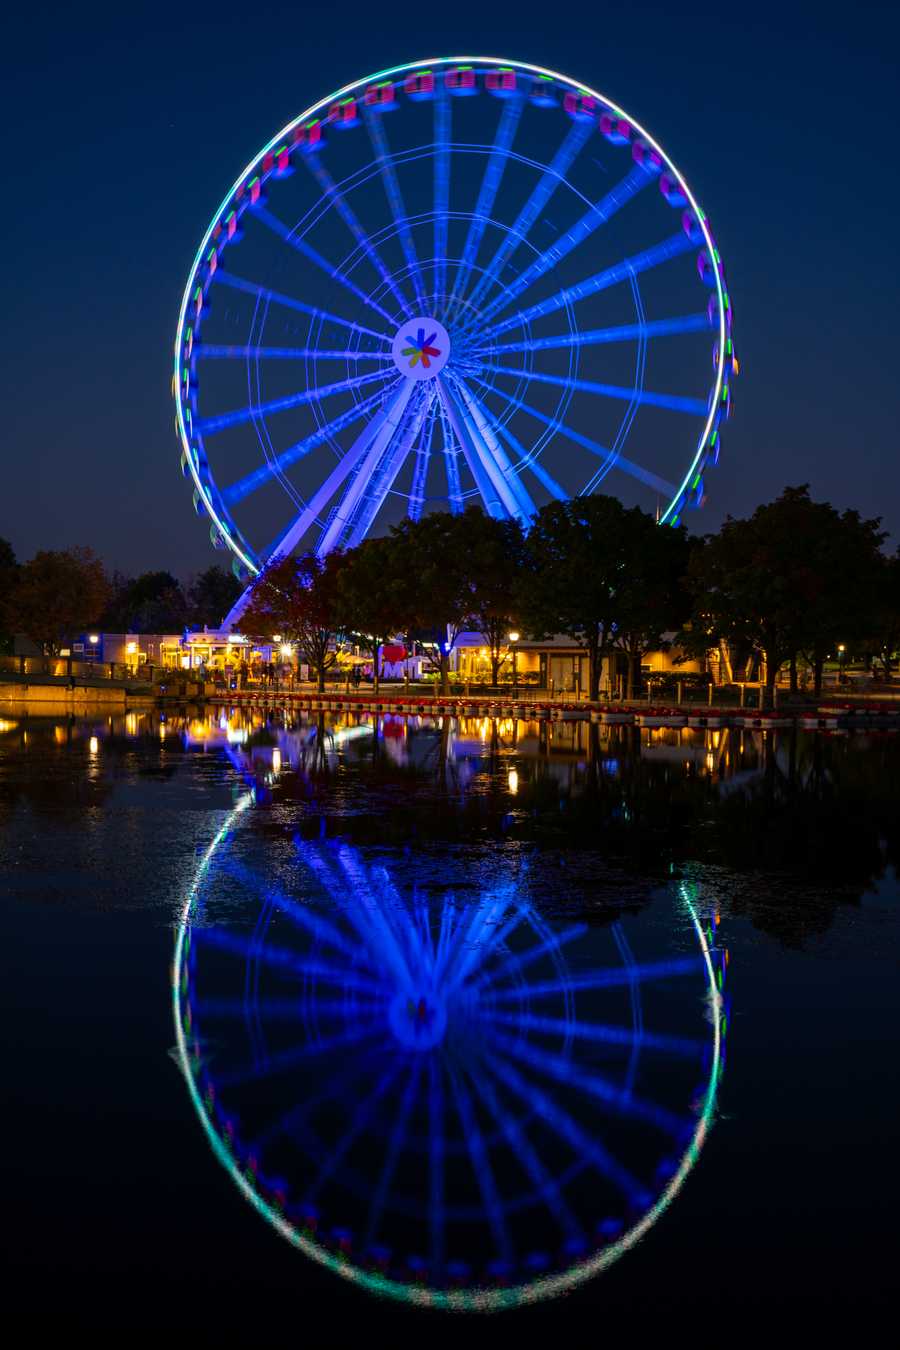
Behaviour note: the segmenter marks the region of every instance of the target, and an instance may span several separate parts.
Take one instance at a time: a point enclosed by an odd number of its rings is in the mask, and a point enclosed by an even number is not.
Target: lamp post
[[[838,644],[839,670],[839,684],[843,686],[845,678],[844,674],[845,644]]]
[[[513,688],[514,698],[518,697],[517,647],[514,645],[518,642],[520,635],[518,631],[514,630],[509,633],[509,641],[512,646],[513,674]]]

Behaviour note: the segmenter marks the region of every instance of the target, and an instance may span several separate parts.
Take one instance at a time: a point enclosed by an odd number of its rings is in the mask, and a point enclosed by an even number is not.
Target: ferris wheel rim
[[[424,58],[392,66],[356,79],[327,94],[285,124],[251,159],[229,189],[211,219],[195,255],[182,296],[175,336],[173,386],[176,408],[176,427],[182,450],[182,460],[195,486],[195,506],[199,498],[221,541],[229,548],[250,578],[258,576],[267,560],[260,561],[229,517],[221,515],[208,482],[204,482],[192,453],[191,436],[186,423],[183,392],[180,378],[185,329],[191,297],[209,244],[226,208],[257,165],[278,146],[281,141],[328,106],[380,80],[396,77],[427,67],[442,67],[466,64],[487,64],[510,68],[534,76],[552,80],[593,99],[624,120],[648,144],[674,176],[696,220],[708,256],[715,260],[712,270],[717,315],[716,336],[718,359],[706,416],[690,462],[679,483],[663,486],[673,489],[669,501],[658,515],[658,524],[678,524],[691,486],[695,485],[716,439],[725,382],[725,352],[729,334],[726,294],[717,249],[704,212],[683,174],[656,138],[615,100],[588,84],[551,68],[520,60],[489,55],[462,55]]]

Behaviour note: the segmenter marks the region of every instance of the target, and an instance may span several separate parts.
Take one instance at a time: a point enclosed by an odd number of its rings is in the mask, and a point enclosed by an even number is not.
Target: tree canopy
[[[53,655],[74,636],[96,624],[109,599],[110,588],[101,560],[88,548],[72,548],[58,551],[41,551],[19,568],[7,603],[11,628],[26,635]]]
[[[251,600],[241,619],[241,626],[247,633],[264,640],[280,640],[296,647],[299,657],[315,671],[319,690],[323,690],[327,671],[337,664],[342,635],[342,608],[339,580],[345,556],[336,550],[322,560],[313,553],[278,558],[261,573],[254,584]]]

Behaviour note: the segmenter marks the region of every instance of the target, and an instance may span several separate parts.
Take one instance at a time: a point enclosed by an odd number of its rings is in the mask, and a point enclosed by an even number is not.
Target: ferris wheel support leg
[[[352,521],[357,507],[388,445],[402,424],[407,406],[416,387],[416,381],[407,380],[390,406],[386,409],[383,420],[356,474],[339,506],[316,547],[316,553],[321,557],[337,545],[342,533]]]
[[[454,383],[469,412],[492,462],[504,480],[516,504],[515,513],[524,523],[536,514],[537,508],[524,485],[516,474],[510,461],[492,428],[490,415],[461,377],[456,377]]]
[[[463,453],[467,465],[481,496],[488,514],[496,518],[504,519],[511,513],[503,501],[497,488],[468,433],[463,410],[455,405],[443,380],[439,376],[436,380],[442,405],[456,441]]]

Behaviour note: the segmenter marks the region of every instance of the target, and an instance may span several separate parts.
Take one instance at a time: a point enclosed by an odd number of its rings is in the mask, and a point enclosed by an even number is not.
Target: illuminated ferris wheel
[[[183,471],[193,482],[195,509],[209,520],[212,543],[231,550],[238,575],[253,577],[272,558],[300,548],[325,553],[434,508],[459,512],[475,501],[493,516],[527,521],[546,502],[602,490],[655,512],[661,523],[675,523],[704,497],[704,471],[716,462],[737,366],[732,344],[732,309],[721,260],[708,220],[662,147],[629,115],[596,91],[533,65],[475,57],[443,58],[401,66],[353,83],[311,106],[270,141],[239,176],[205,232],[186,285],[178,323],[174,382]]]

